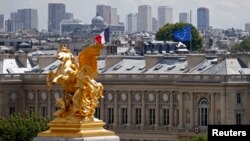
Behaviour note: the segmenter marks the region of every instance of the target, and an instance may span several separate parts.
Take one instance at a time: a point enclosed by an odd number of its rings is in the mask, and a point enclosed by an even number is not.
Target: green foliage
[[[207,135],[201,134],[199,134],[193,138],[192,141],[208,141],[208,139]]]
[[[243,41],[238,44],[237,44],[231,49],[234,50],[241,52],[246,52],[250,51],[250,39],[249,38],[245,38]]]
[[[180,22],[182,23],[169,24],[169,23],[165,25],[157,31],[156,36],[156,40],[174,41],[176,41],[173,35],[173,33],[174,31],[182,28],[188,25],[192,26],[191,27],[191,38],[192,42],[191,43],[193,52],[194,51],[195,51],[201,48],[202,48],[202,38],[199,33],[197,29],[192,25],[190,24],[184,23]],[[186,42],[181,41],[188,47],[186,48],[190,49],[190,41],[184,41]]]
[[[0,141],[29,141],[31,140],[40,132],[48,129],[47,122],[48,124],[49,120],[48,118],[41,117],[37,114],[26,114],[23,116],[22,116],[19,114],[14,114],[7,118],[4,118],[0,119]]]

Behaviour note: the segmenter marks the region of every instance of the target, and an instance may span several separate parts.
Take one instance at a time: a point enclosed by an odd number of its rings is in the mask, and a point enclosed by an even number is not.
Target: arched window
[[[199,106],[199,126],[207,126],[208,124],[208,103],[207,99],[204,98],[200,100],[199,104],[198,108]]]

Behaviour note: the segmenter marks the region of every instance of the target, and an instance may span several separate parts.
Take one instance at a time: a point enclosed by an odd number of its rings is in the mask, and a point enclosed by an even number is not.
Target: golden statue
[[[114,132],[106,130],[102,127],[106,124],[105,123],[95,118],[94,117],[95,110],[98,105],[100,97],[103,98],[103,88],[102,84],[95,81],[95,79],[98,73],[97,66],[97,60],[102,48],[105,47],[101,44],[91,44],[90,46],[86,47],[79,53],[77,63],[72,53],[65,46],[61,46],[57,53],[57,57],[61,62],[56,71],[57,72],[50,71],[47,77],[47,84],[50,88],[52,84],[56,84],[62,86],[64,90],[63,96],[61,98],[57,98],[56,103],[61,109],[53,114],[57,117],[48,124],[50,128],[49,130],[39,133],[38,136],[47,136],[54,137],[58,136],[65,137],[78,137],[101,136],[113,136]]]

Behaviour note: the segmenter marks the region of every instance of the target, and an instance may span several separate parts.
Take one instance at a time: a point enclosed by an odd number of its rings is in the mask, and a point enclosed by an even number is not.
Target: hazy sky
[[[19,9],[26,8],[33,8],[38,10],[39,26],[39,30],[43,29],[47,29],[48,9],[48,3],[66,3],[66,12],[70,12],[74,13],[74,17],[86,23],[90,23],[92,18],[96,15],[96,5],[101,4],[105,4],[118,9],[118,15],[120,15],[120,21],[125,22],[125,16],[129,13],[136,13],[138,10],[138,5],[147,4],[152,6],[152,16],[157,18],[157,6],[169,6],[173,7],[174,13],[174,22],[178,22],[178,14],[181,12],[188,12],[192,9],[192,24],[196,26],[197,23],[196,20],[197,7],[205,7],[209,8],[210,14],[210,25],[216,28],[231,28],[231,27],[244,29],[245,22],[250,22],[250,0],[0,0],[0,14],[5,14],[5,20],[10,17],[10,12],[15,12]]]

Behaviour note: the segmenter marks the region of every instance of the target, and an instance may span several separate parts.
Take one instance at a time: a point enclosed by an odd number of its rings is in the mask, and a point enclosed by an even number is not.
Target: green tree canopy
[[[23,116],[22,116],[19,114],[14,114],[7,118],[0,118],[0,141],[29,141],[33,139],[38,133],[47,129],[48,129],[47,122],[48,124],[49,120],[50,119],[42,117],[37,114],[27,114]]]
[[[194,51],[198,50],[202,48],[202,38],[199,33],[197,29],[191,24],[184,23],[180,22],[182,23],[169,24],[169,23],[165,25],[157,31],[156,36],[156,40],[174,41],[179,42],[174,38],[173,33],[173,32],[179,29],[181,29],[188,25],[192,26],[191,27],[191,40],[192,50]],[[190,49],[190,41],[181,41],[188,47],[186,48]]]
[[[244,40],[243,38],[243,41],[235,45],[232,49],[238,51],[242,52],[246,52],[250,51],[250,39],[249,38],[245,38]]]

